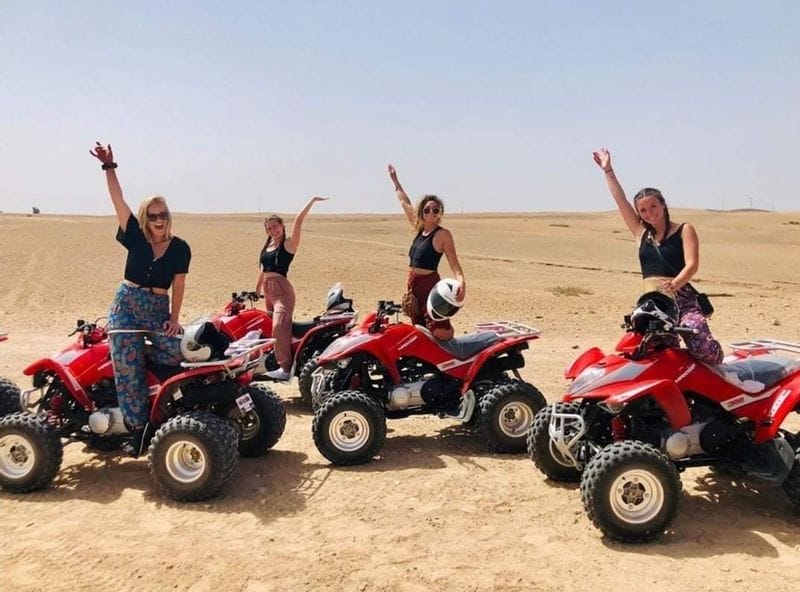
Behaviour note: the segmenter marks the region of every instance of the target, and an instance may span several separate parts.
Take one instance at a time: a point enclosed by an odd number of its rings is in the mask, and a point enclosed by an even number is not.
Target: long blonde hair
[[[172,217],[164,197],[159,195],[154,195],[143,200],[140,205],[137,216],[138,223],[148,242],[152,242],[153,238],[148,225],[147,215],[150,205],[155,203],[163,205],[168,214],[166,225],[166,234],[167,240],[172,239],[171,228]]]
[[[440,214],[444,215],[444,203],[437,195],[424,195],[419,201],[416,207],[416,219],[413,230],[414,233],[418,233],[423,228],[424,222],[424,215],[423,211],[425,206],[430,202],[435,202],[440,209]]]

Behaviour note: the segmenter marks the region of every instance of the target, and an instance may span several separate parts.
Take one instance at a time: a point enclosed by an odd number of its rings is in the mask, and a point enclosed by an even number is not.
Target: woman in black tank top
[[[434,195],[426,195],[421,198],[415,208],[399,182],[395,168],[390,164],[387,169],[398,198],[415,233],[409,253],[409,273],[407,283],[407,289],[412,292],[418,304],[417,308],[419,312],[412,317],[412,323],[426,326],[436,338],[444,340],[452,338],[454,331],[449,321],[433,321],[427,313],[426,306],[429,293],[440,279],[438,272],[438,264],[443,253],[446,257],[453,273],[459,283],[457,298],[463,300],[466,293],[466,285],[462,269],[458,259],[451,231],[439,226],[445,209],[442,200]]]
[[[263,221],[267,238],[259,257],[260,270],[255,292],[265,297],[267,304],[267,310],[272,312],[272,336],[275,340],[275,355],[279,368],[265,373],[272,379],[284,381],[291,379],[292,354],[291,349],[291,337],[292,317],[295,304],[295,295],[293,287],[287,277],[290,265],[300,244],[303,222],[315,202],[329,199],[321,197],[313,197],[295,218],[293,225],[291,236],[287,236],[283,219],[276,215],[270,215]]]
[[[678,224],[671,220],[665,199],[659,190],[649,187],[641,190],[634,196],[633,205],[629,202],[612,168],[610,152],[604,148],[592,154],[596,163],[604,172],[609,189],[625,222],[638,244],[640,263],[647,290],[658,289],[674,298],[679,308],[681,325],[696,329],[697,334],[684,336],[688,350],[696,359],[711,364],[720,364],[724,355],[720,344],[712,336],[706,320],[701,311],[694,291],[689,284],[699,266],[699,241],[694,227],[690,223]]]

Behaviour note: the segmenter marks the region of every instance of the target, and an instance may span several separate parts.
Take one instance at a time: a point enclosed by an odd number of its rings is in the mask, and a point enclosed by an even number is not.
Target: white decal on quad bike
[[[788,397],[791,393],[791,389],[785,389],[779,393],[769,411],[765,419],[773,419],[782,406],[784,402]]]
[[[687,376],[696,368],[696,364],[692,363],[687,369],[687,370],[680,375],[679,375],[675,381],[677,383],[679,383]]]
[[[437,367],[439,370],[444,371],[466,364],[470,364],[474,361],[477,356],[474,356],[466,360],[461,360],[454,358],[445,362],[438,364]]]
[[[724,409],[729,410],[735,409],[743,406],[748,405],[771,396],[778,389],[776,387],[756,397],[743,393],[737,396],[722,402],[721,403]]]
[[[401,351],[409,346],[414,343],[417,339],[417,335],[411,334],[406,339],[399,342],[397,346],[398,350]]]

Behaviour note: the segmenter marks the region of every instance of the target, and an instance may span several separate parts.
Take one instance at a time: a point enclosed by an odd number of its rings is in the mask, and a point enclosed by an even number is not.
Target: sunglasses
[[[156,213],[148,213],[146,214],[148,221],[153,222],[158,221],[156,220],[161,220],[165,221],[169,219],[169,211],[163,211]]]
[[[435,214],[439,214],[442,210],[438,207],[426,207],[422,210],[424,214],[428,214],[432,213]]]

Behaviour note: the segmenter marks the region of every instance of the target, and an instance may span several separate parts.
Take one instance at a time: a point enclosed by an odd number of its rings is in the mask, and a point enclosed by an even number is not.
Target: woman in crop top
[[[171,215],[162,196],[153,196],[142,201],[135,217],[125,201],[115,170],[117,165],[114,161],[111,147],[98,144],[90,154],[101,161],[118,224],[116,239],[128,250],[123,279],[116,292],[108,316],[109,340],[119,405],[125,421],[132,433],[132,438],[125,448],[132,456],[139,456],[146,448],[152,434],[148,434],[148,388],[146,382],[144,340],[146,331],[153,345],[151,356],[158,364],[175,365],[181,363],[180,336],[182,330],[179,321],[191,256],[189,245],[181,239],[171,234]],[[170,287],[172,291],[171,304],[169,294]]]
[[[433,321],[428,315],[426,305],[429,293],[440,279],[438,272],[438,265],[442,255],[445,254],[452,271],[459,283],[458,299],[463,300],[466,293],[466,285],[451,232],[439,225],[445,209],[442,200],[434,195],[426,195],[421,198],[415,209],[400,183],[395,168],[390,164],[387,169],[397,196],[416,235],[412,242],[409,252],[409,272],[407,282],[407,289],[413,292],[418,304],[419,314],[412,318],[413,323],[427,326],[436,338],[444,340],[452,338],[454,330],[449,320]]]
[[[643,277],[647,286],[653,286],[674,298],[679,308],[681,325],[696,329],[698,333],[691,335],[683,334],[689,352],[700,361],[712,364],[720,364],[724,355],[720,344],[712,337],[708,324],[701,311],[694,292],[688,284],[699,268],[699,241],[694,227],[687,223],[678,224],[671,221],[666,201],[659,190],[652,188],[644,188],[634,196],[633,205],[629,203],[611,165],[611,155],[605,148],[593,153],[594,160],[604,171],[609,189],[626,224],[638,243],[639,257]]]
[[[303,222],[314,203],[329,199],[321,197],[313,197],[295,218],[291,236],[287,236],[282,218],[276,215],[268,216],[264,222],[267,239],[261,251],[259,260],[261,269],[257,280],[256,293],[265,296],[267,303],[267,310],[272,311],[272,336],[275,340],[275,355],[279,368],[265,374],[271,378],[285,381],[290,379],[292,362],[291,341],[292,315],[295,303],[295,296],[293,288],[287,277],[290,265],[299,247]]]

